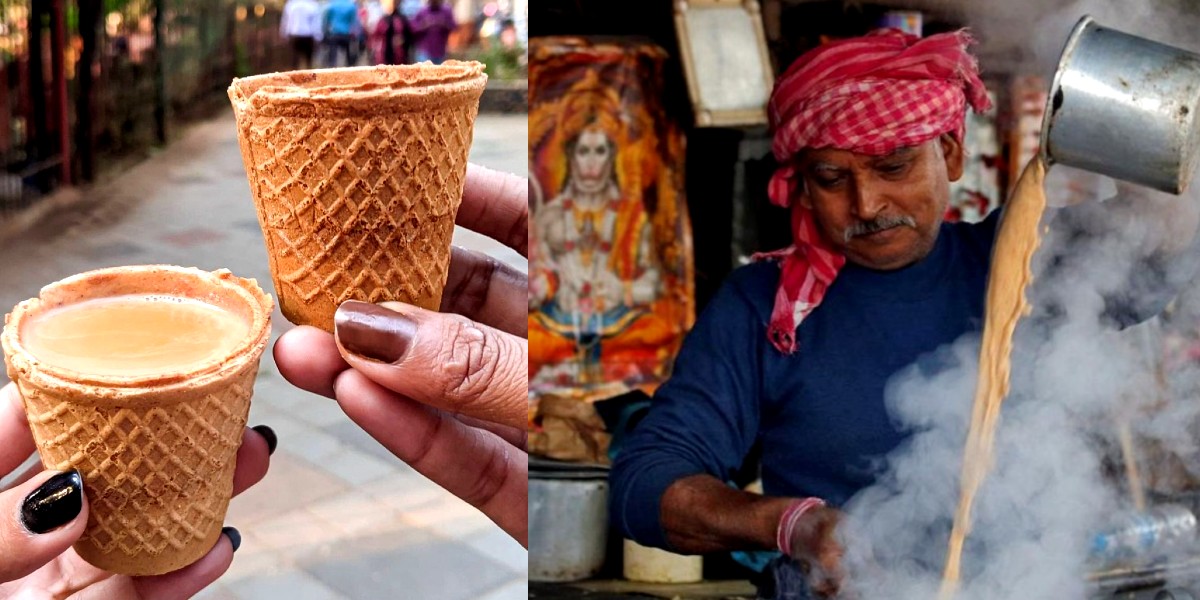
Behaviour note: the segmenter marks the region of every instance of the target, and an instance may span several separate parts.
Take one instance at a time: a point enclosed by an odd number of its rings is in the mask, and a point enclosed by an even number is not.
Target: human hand
[[[0,493],[0,597],[33,599],[74,597],[169,600],[189,598],[214,581],[227,570],[240,543],[240,534],[234,528],[226,528],[213,549],[193,564],[177,571],[157,576],[133,577],[113,574],[86,563],[70,546],[83,534],[88,518],[88,506],[80,474],[74,470],[65,472],[43,471],[40,464],[21,475],[7,490]],[[10,383],[0,390],[0,474],[8,474],[20,466],[36,449],[16,386]],[[274,433],[261,427],[246,430],[238,454],[234,482],[235,495],[261,480],[266,473],[275,441]]]
[[[778,536],[781,550],[797,563],[806,576],[811,590],[817,596],[826,598],[837,597],[844,576],[841,564],[843,549],[836,536],[836,529],[842,518],[841,512],[813,499],[807,499],[786,509],[781,519]]]
[[[399,458],[453,494],[476,507],[519,542],[527,545],[528,460],[526,450],[528,346],[527,341],[527,276],[487,256],[455,247],[440,313],[398,303],[370,304],[352,301],[344,303],[335,314],[336,338],[314,327],[298,327],[281,336],[273,350],[281,374],[297,387],[336,399],[349,417]],[[457,224],[489,236],[528,256],[528,186],[525,179],[470,165]]]

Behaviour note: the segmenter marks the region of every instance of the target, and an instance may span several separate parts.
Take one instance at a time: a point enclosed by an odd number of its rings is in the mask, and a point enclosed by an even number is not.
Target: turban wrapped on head
[[[794,155],[805,149],[833,148],[871,155],[884,155],[903,147],[916,146],[950,132],[962,141],[967,105],[981,113],[991,106],[975,60],[966,49],[973,40],[965,30],[919,38],[894,29],[881,29],[862,37],[828,43],[800,56],[777,82],[767,109],[773,134],[772,152],[780,165],[770,181],[768,193],[774,204],[792,209],[793,246],[756,257],[781,260],[781,276],[768,331],[771,343],[785,355],[796,352],[796,330],[804,318],[818,306],[846,260],[821,237],[810,210],[793,201],[799,181],[794,165]]]

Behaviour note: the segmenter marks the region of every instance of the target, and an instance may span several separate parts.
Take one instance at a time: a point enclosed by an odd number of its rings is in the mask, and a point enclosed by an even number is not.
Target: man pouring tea
[[[930,357],[935,350],[983,328],[990,271],[1010,257],[993,254],[1003,210],[976,224],[943,222],[952,183],[963,175],[966,110],[987,111],[990,102],[965,30],[920,38],[895,30],[879,30],[865,36],[828,43],[799,57],[779,79],[768,106],[777,168],[767,189],[772,203],[789,209],[793,245],[733,272],[701,315],[676,360],[672,377],[659,389],[647,416],[626,440],[613,468],[610,508],[614,526],[638,543],[684,553],[756,550],[778,551],[781,556],[770,564],[764,598],[793,599],[836,596],[843,576],[840,561],[843,551],[835,535],[844,503],[875,482],[878,461],[900,446],[912,434],[896,423],[885,402],[885,388],[894,375],[914,365],[937,369]],[[1157,314],[1171,297],[1171,284],[1157,280],[1157,292],[1113,303],[1109,318],[1114,327],[1132,324]],[[763,496],[741,491],[728,485],[756,447],[760,453]],[[1056,211],[1051,227],[1072,227],[1079,214],[1119,213],[1113,206],[1134,201],[1123,197],[1101,210],[1095,202]],[[1164,272],[1193,269],[1195,252],[1186,247]],[[1195,234],[1195,222],[1184,225],[1189,241]]]

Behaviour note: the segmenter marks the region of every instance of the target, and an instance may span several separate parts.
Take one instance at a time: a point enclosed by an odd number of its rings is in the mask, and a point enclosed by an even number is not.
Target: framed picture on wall
[[[702,127],[754,126],[767,123],[766,106],[775,80],[764,33],[761,10],[758,0],[675,0],[674,16],[690,97],[695,113],[696,125]]]

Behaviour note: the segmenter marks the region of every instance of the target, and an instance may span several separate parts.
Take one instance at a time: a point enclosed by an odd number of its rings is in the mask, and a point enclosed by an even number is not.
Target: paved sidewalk
[[[514,600],[527,598],[527,553],[487,519],[399,461],[347,419],[333,401],[294,389],[281,378],[268,351],[264,357],[251,409],[250,424],[269,424],[278,434],[280,442],[266,480],[232,502],[227,522],[242,531],[243,543],[228,574],[199,597],[211,600],[250,599],[333,600],[390,598],[454,600]],[[0,308],[32,296],[44,284],[81,271],[123,264],[167,263],[211,269],[228,268],[239,276],[256,278],[265,289],[272,291],[266,256],[240,157],[231,113],[194,126],[162,152],[108,182],[91,188],[83,205],[58,211],[25,232],[0,243]],[[523,116],[481,116],[477,122],[471,161],[523,175],[527,173],[527,119]],[[524,270],[524,258],[484,237],[459,230],[455,242],[490,253]],[[274,335],[291,327],[276,311]]]

